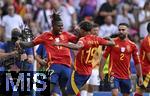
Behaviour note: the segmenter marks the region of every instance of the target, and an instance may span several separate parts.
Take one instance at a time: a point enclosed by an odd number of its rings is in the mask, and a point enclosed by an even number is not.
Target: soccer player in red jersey
[[[139,80],[138,80],[140,85],[142,84],[143,80],[140,61],[138,54],[138,50],[135,44],[136,43],[131,42],[128,38],[128,25],[126,23],[122,23],[118,25],[119,33],[118,37],[114,39],[114,41],[116,45],[114,46],[108,46],[105,50],[103,54],[102,58],[100,62],[100,77],[102,81],[104,79],[103,70],[103,69],[106,59],[110,53],[109,71],[110,79],[110,80],[112,91],[112,96],[118,96],[119,87],[121,89],[121,93],[123,93],[123,96],[129,96],[131,87],[130,73],[131,75],[130,68],[130,60],[132,55],[135,62],[135,66],[137,71],[137,75],[139,76]]]
[[[80,34],[81,38],[79,40],[77,44],[71,43],[57,43],[57,42],[54,44],[61,46],[67,47],[69,48],[78,50],[78,52],[75,61],[75,71],[73,71],[69,81],[67,85],[67,94],[68,92],[69,96],[75,94],[78,96],[80,96],[80,91],[79,93],[80,88],[84,85],[89,78],[92,72],[92,68],[93,68],[92,64],[94,55],[96,54],[96,50],[98,50],[99,45],[114,45],[114,43],[113,41],[109,41],[99,37],[95,35],[91,35],[92,24],[91,23],[87,21],[84,21],[79,24],[80,32]]]
[[[141,44],[140,52],[140,56],[142,68],[143,80],[144,78],[143,84],[144,85],[140,86],[137,85],[136,91],[134,96],[143,96],[143,93],[144,91],[149,89],[150,91],[150,24],[149,22],[147,28],[148,34],[144,39]]]
[[[48,64],[50,64],[49,70],[52,71],[53,71],[53,73],[50,77],[50,91],[51,93],[53,89],[57,82],[60,86],[60,87],[64,93],[65,87],[66,85],[68,80],[71,73],[71,65],[70,50],[67,48],[60,46],[53,46],[52,44],[55,42],[64,42],[62,43],[72,42],[76,41],[76,36],[75,36],[72,34],[67,32],[63,32],[63,23],[59,15],[60,14],[53,13],[52,18],[52,28],[53,26],[52,32],[45,32],[36,38],[31,42],[23,42],[19,41],[16,43],[18,46],[25,47],[32,47],[39,44],[43,44],[46,49],[48,58]]]

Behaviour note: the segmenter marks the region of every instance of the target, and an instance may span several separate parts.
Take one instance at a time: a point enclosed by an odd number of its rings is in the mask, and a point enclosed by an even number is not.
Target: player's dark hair
[[[53,14],[51,16],[52,20],[52,24],[54,24],[59,21],[63,21],[62,20],[59,13],[53,12]]]
[[[95,23],[94,23],[92,27],[94,28],[99,27],[99,25]]]
[[[128,27],[130,26],[126,23],[120,23],[119,26],[123,25],[127,27]]]
[[[82,21],[82,23],[81,21],[79,25],[80,27],[80,28],[86,31],[91,31],[91,30],[93,26],[91,22],[87,21]]]
[[[147,30],[149,34],[150,32],[150,21],[147,26]]]

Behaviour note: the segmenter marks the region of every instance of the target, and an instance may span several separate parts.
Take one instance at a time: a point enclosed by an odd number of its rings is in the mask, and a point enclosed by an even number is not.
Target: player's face
[[[119,35],[120,39],[123,39],[121,40],[125,39],[128,34],[128,27],[124,25],[120,25],[118,31],[119,29]]]
[[[61,21],[57,21],[53,26],[54,34],[60,34],[63,30],[63,22]]]
[[[98,35],[99,29],[99,27],[94,27],[96,28],[92,28],[91,33],[91,34],[96,35]]]
[[[88,33],[84,30],[82,29],[81,29],[80,30],[80,36],[83,37]]]

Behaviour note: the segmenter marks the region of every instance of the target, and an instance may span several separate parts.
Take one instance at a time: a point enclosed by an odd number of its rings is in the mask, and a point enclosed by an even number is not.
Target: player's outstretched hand
[[[17,49],[21,49],[20,42],[22,41],[18,40],[15,42],[15,46],[16,44]]]

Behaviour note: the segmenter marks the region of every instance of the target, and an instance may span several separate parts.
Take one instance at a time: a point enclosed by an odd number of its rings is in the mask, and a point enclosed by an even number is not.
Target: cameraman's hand
[[[14,55],[13,56],[18,54],[18,51],[16,50],[11,52],[10,51],[10,55]]]
[[[21,55],[21,61],[27,60],[28,58],[27,57],[27,53],[26,55],[25,53]]]
[[[20,42],[22,41],[18,40],[15,42],[15,46],[16,44],[17,49],[22,49],[20,45]]]
[[[46,60],[43,60],[39,63],[43,66],[47,66],[47,64]]]

